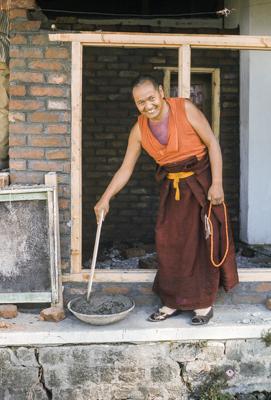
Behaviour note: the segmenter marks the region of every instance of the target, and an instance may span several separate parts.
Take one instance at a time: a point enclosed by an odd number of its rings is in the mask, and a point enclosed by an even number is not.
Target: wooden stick
[[[104,212],[103,214],[103,210],[99,221],[97,225],[97,230],[96,235],[94,248],[91,266],[90,276],[89,278],[87,294],[87,301],[89,301],[90,293],[91,293],[92,285],[95,269],[97,257],[98,249],[100,238],[101,231],[103,220]]]

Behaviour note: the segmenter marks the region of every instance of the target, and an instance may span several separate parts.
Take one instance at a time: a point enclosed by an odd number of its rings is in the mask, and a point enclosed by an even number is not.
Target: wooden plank
[[[170,97],[170,93],[171,79],[171,71],[165,67],[164,74],[163,86],[164,90],[165,97]]]
[[[94,277],[95,282],[138,282],[153,282],[157,270],[148,270],[142,271],[141,269],[129,270],[104,270],[96,270]],[[262,282],[271,281],[271,268],[239,268],[238,271],[240,282]],[[81,273],[73,274],[63,274],[63,282],[86,282],[88,281],[90,270],[83,269]]]
[[[212,74],[212,128],[214,133],[217,138],[219,138],[220,132],[220,68],[215,68]]]
[[[41,186],[28,186],[30,187],[25,186],[21,187],[13,186],[9,186],[8,188],[4,189],[0,189],[0,194],[8,194],[13,193],[11,194],[24,193],[38,193],[43,192],[54,191],[52,190],[54,189],[43,186],[39,185]]]
[[[178,48],[183,45],[189,45],[194,48],[236,49],[261,50],[271,50],[271,36],[228,35],[197,35],[193,34],[189,35],[185,34],[156,34],[125,32],[83,32],[79,33],[55,33],[49,34],[49,39],[52,41],[65,41],[81,43],[84,45],[98,46],[145,47],[169,47]]]
[[[178,96],[181,97],[190,98],[190,84],[191,76],[190,78],[191,62],[191,49],[189,45],[182,45],[178,50]]]
[[[56,284],[58,289],[57,293],[58,297],[56,306],[63,307],[62,283],[61,261],[60,242],[59,219],[58,195],[57,173],[53,172],[50,172],[45,175],[45,184],[53,188],[53,199],[54,231],[54,240],[55,260],[54,264],[55,268]]]
[[[0,192],[0,202],[11,201],[31,200],[47,200],[48,194],[47,196],[47,192],[33,193],[14,193],[10,192],[9,194],[4,194]]]
[[[51,288],[52,294],[52,304],[56,304],[58,300],[58,288],[56,278],[55,254],[55,250],[54,229],[54,215],[53,196],[53,192],[48,192],[48,217],[49,227],[48,231],[49,243],[50,265]]]
[[[0,188],[1,188],[5,187],[9,185],[10,175],[8,172],[0,172]]]
[[[50,303],[52,299],[52,297],[51,292],[27,292],[23,293],[0,293],[0,304],[7,303],[7,304],[14,303]]]
[[[72,144],[71,151],[72,155],[71,160],[71,219],[72,223],[71,228],[71,272],[76,273],[80,272],[82,263],[82,168],[81,151],[82,135],[81,131],[82,127],[82,49],[80,42],[72,42],[72,79],[71,83],[72,99]]]

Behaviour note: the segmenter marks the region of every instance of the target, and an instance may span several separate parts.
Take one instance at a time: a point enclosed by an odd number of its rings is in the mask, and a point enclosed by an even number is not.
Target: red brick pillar
[[[70,43],[49,42],[49,30],[41,29],[41,21],[28,20],[29,8],[34,8],[35,1],[15,1],[11,3],[18,5],[10,13],[11,17],[10,74],[10,107],[9,112],[10,162],[11,184],[17,183],[24,184],[44,184],[44,174],[51,171],[57,172],[59,185],[60,228],[62,248],[61,252],[66,264],[69,258],[70,238],[70,121],[70,78],[71,60]]]

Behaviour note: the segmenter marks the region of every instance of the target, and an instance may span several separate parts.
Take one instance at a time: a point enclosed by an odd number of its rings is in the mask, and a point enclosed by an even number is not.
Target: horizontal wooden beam
[[[121,283],[136,282],[153,282],[157,270],[144,270],[140,269],[134,270],[98,270],[96,269],[94,277],[94,281],[97,283],[108,282],[117,282]],[[239,268],[238,271],[240,282],[260,282],[271,281],[271,268]],[[82,269],[81,273],[68,273],[63,275],[63,282],[87,282],[89,278],[90,270],[88,269]]]
[[[12,293],[2,293],[4,292],[0,293],[0,303],[50,303],[52,300],[52,296],[51,292],[26,292],[18,293],[20,292]]]
[[[52,41],[62,41],[79,42],[87,46],[107,46],[130,47],[170,47],[177,48],[183,45],[189,45],[194,48],[208,48],[233,49],[237,50],[241,49],[254,50],[271,50],[271,36],[228,35],[209,35],[165,34],[113,32],[82,32],[78,33],[55,33],[49,34],[49,39]]]

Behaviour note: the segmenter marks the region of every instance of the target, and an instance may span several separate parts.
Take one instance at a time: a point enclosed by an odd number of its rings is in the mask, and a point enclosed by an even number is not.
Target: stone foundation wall
[[[246,394],[240,398],[247,399],[252,398],[247,394],[256,391],[271,391],[270,373],[271,363],[271,347],[267,347],[261,340],[231,340],[226,342],[216,341],[185,343],[171,342],[138,344],[134,343],[113,345],[109,344],[96,345],[30,348],[0,348],[1,367],[0,384],[0,399],[5,400],[25,400],[34,399],[43,400],[47,399],[58,400],[176,400],[201,399],[217,399],[221,397],[206,397],[215,382],[217,394],[225,391],[232,394],[237,393]]]

